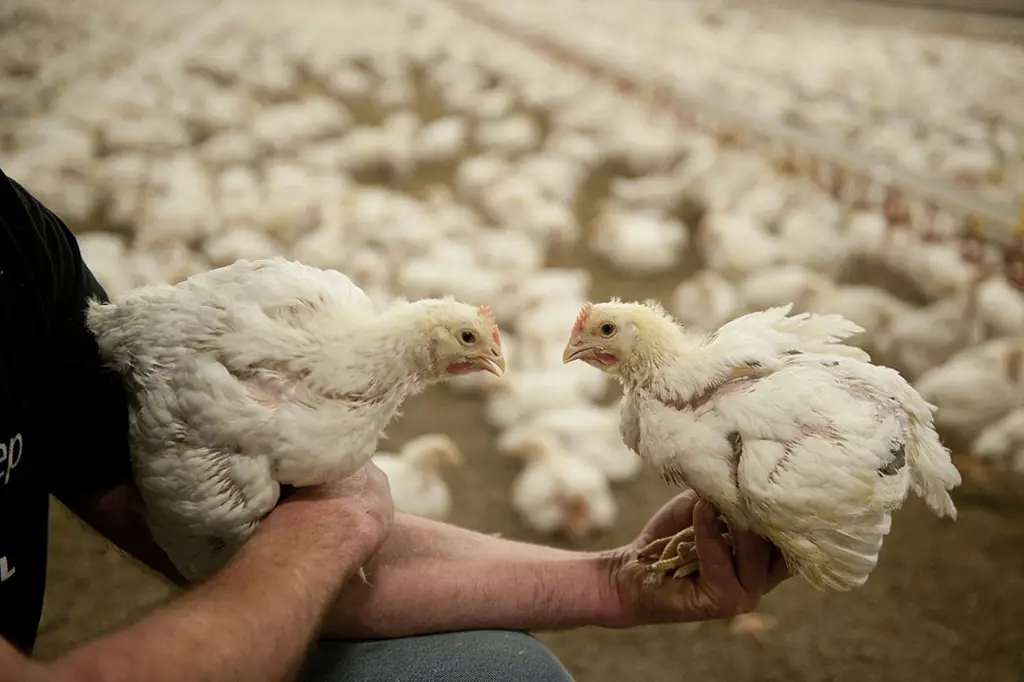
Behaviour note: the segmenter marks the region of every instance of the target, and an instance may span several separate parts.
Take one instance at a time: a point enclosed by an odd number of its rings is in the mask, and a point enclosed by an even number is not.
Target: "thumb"
[[[695,491],[689,490],[678,495],[661,507],[647,523],[638,539],[641,546],[660,538],[671,536],[692,525],[694,508],[699,499]]]

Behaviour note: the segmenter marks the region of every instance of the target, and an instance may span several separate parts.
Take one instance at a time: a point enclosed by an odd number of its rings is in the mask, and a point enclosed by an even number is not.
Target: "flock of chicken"
[[[687,326],[705,332],[740,314],[792,302],[796,311],[838,312],[865,328],[853,341],[878,361],[900,369],[938,409],[938,423],[950,437],[964,438],[976,455],[1024,472],[1024,296],[981,255],[971,263],[957,242],[890,226],[881,211],[849,212],[805,179],[781,174],[756,153],[722,149],[713,138],[652,113],[605,84],[561,67],[504,35],[476,26],[442,3],[356,4],[308,22],[300,4],[253,3],[193,41],[171,44],[146,68],[131,67],[74,86],[5,142],[4,169],[75,227],[87,262],[112,295],[146,284],[176,281],[235,261],[281,255],[348,274],[376,304],[446,295],[492,308],[501,327],[508,375],[468,374],[450,381],[451,389],[481,395],[500,450],[524,460],[510,498],[525,523],[540,532],[583,534],[610,528],[617,517],[612,485],[637,475],[641,462],[620,440],[618,407],[606,405],[609,377],[586,366],[561,363],[567,327],[591,296],[591,274],[583,268],[546,267],[550,253],[589,251],[636,280],[679,272],[681,281],[665,305]],[[888,97],[929,118],[922,129],[941,130],[940,112],[966,137],[947,162],[997,186],[1021,170],[983,159],[1020,157],[1020,107],[1001,109],[1007,119],[961,126],[960,111],[916,104],[902,85],[888,95],[865,83],[846,92],[869,93],[876,108]],[[429,433],[397,454],[379,455],[401,508],[440,519],[452,504],[436,466],[461,459],[450,439]],[[694,35],[715,30],[710,21],[668,20],[667,11],[686,12],[687,4],[651,1],[618,24],[608,2],[587,15],[593,30],[573,32],[579,46],[657,47],[647,39],[615,40],[614,26],[683,26]],[[519,15],[554,28],[558,11],[583,11],[587,3],[540,3]],[[963,44],[957,58],[981,60],[985,76],[1017,67],[991,67],[1003,53]],[[824,90],[833,78],[819,61],[819,73],[788,69],[801,89]],[[1018,90],[977,78],[966,86],[1014,97]],[[587,207],[595,177],[613,176],[605,197]],[[685,53],[690,75],[708,73],[719,55],[707,50],[699,70]],[[647,55],[617,56],[638,69],[652,68]],[[769,83],[722,73],[710,83]],[[889,125],[907,134],[919,124],[902,119]],[[765,91],[752,89],[736,96],[767,100]],[[773,50],[768,37],[753,55]],[[840,108],[817,100],[816,112]]]
[[[903,25],[863,26],[823,18],[819,12],[800,13],[728,0],[705,2],[643,1],[626,5],[612,1],[536,0],[514,6],[483,0],[462,1],[495,14],[527,34],[549,36],[575,53],[598,55],[649,81],[653,79],[681,86],[744,110],[753,109],[758,117],[785,123],[893,161],[923,174],[957,180],[994,199],[1017,201],[1024,180],[1024,88],[1019,75],[1024,68],[1024,54],[1015,43],[988,43],[919,32]],[[577,28],[571,32],[561,29],[570,22]],[[951,82],[957,83],[954,97],[949,94]]]

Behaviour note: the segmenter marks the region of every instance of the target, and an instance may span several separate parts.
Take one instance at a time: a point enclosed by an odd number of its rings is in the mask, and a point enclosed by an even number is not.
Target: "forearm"
[[[296,536],[292,527],[272,514],[222,571],[201,585],[129,627],[88,644],[53,662],[49,671],[55,679],[168,682],[186,680],[259,682],[284,679],[298,666],[326,611],[345,581],[357,571],[366,554],[356,540],[349,546],[318,552],[315,538]]]
[[[388,540],[366,568],[370,585],[355,580],[347,585],[325,619],[324,635],[342,638],[394,637],[435,632],[474,629],[546,630],[612,623],[617,617],[606,555],[574,552],[510,541],[411,516],[398,515]]]

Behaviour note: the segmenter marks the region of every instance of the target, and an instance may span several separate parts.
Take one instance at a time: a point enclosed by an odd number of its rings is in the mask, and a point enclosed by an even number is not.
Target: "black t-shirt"
[[[23,652],[32,650],[41,611],[45,577],[49,492],[61,498],[103,490],[131,479],[127,438],[127,401],[118,376],[103,368],[96,344],[83,322],[87,299],[107,296],[83,262],[75,238],[64,223],[0,170],[0,634]]]

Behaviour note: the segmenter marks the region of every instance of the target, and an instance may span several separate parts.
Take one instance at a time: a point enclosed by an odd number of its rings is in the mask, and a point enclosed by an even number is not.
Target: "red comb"
[[[583,307],[577,317],[572,330],[572,335],[577,335],[581,333],[586,322],[593,308],[593,304],[588,302]]]
[[[487,306],[482,305],[478,307],[478,313],[494,325],[492,333],[492,338],[500,349],[501,343],[499,331],[497,326],[496,317],[492,309]]]

